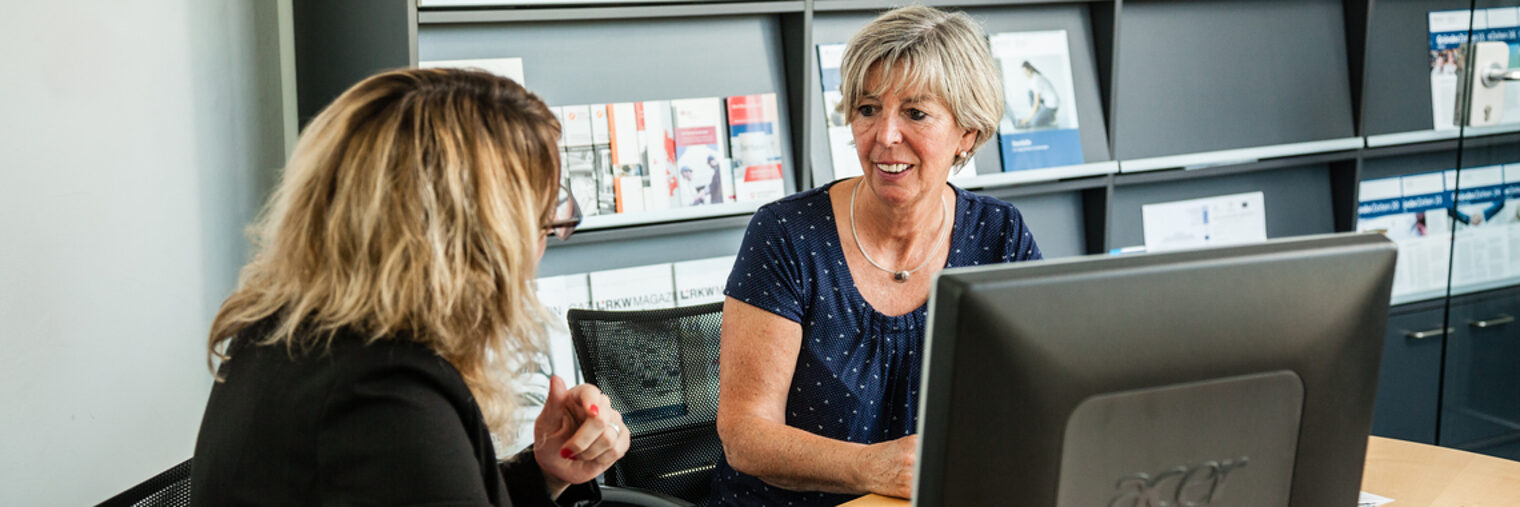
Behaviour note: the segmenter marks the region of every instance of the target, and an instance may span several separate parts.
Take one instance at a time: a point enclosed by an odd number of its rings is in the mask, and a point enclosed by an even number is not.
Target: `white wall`
[[[92,505],[190,456],[211,379],[205,365],[205,334],[219,302],[230,292],[247,253],[243,232],[269,185],[284,153],[275,0],[152,0],[130,1],[6,2],[0,21],[0,300],[0,505]]]

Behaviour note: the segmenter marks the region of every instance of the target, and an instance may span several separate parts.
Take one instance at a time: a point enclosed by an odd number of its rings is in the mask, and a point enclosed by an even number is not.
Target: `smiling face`
[[[901,74],[895,69],[884,77],[879,65],[868,72],[863,89],[868,92],[858,100],[851,128],[868,189],[890,206],[916,203],[923,198],[937,196],[932,192],[944,187],[957,153],[971,149],[975,142],[976,131],[960,127],[947,105],[921,86],[879,86],[882,79],[894,79]],[[879,95],[870,91],[885,88]]]

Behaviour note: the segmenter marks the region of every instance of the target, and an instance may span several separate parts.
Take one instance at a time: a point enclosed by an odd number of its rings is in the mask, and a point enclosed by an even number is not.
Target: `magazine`
[[[595,153],[595,176],[597,193],[596,206],[599,214],[610,214],[617,213],[616,188],[616,171],[611,162],[610,129],[608,116],[609,104],[594,104],[589,107],[592,132],[593,149]]]
[[[718,204],[733,201],[733,175],[726,148],[726,144],[719,134],[725,130],[724,109],[720,97],[670,100],[675,136],[675,153],[679,199],[683,206]]]
[[[1006,172],[1082,164],[1084,160],[1082,151],[1070,58],[1066,30],[996,33],[990,37],[991,54],[1001,70],[1005,92],[1005,114],[999,126],[999,146],[1002,156],[1002,170]]]
[[[1501,165],[1463,168],[1456,177],[1458,181],[1453,208],[1450,212],[1456,236],[1453,248],[1451,283],[1454,291],[1467,292],[1471,289],[1485,289],[1495,282],[1520,278],[1520,259],[1513,250],[1520,247],[1515,224],[1517,219],[1514,203],[1507,199],[1506,167]]]
[[[1357,231],[1362,232],[1380,232],[1395,242],[1399,251],[1396,262],[1392,296],[1392,302],[1398,303],[1445,296],[1450,254],[1451,228],[1446,209],[1450,207],[1452,195],[1446,190],[1445,173],[1439,171],[1394,177],[1368,180],[1360,182]]]
[[[1520,11],[1513,7],[1471,10],[1450,10],[1432,11],[1428,13],[1429,53],[1433,128],[1439,130],[1458,129],[1457,108],[1459,78],[1458,74],[1465,65],[1465,45],[1471,42],[1506,42],[1510,51],[1508,68],[1520,67]],[[1504,85],[1504,105],[1501,123],[1520,122],[1520,84],[1507,81]],[[1469,42],[1469,26],[1472,36]]]
[[[627,213],[645,210],[646,187],[648,178],[642,151],[637,104],[629,102],[608,105],[609,140],[611,148],[610,157],[614,181],[613,190],[615,197],[617,213]]]
[[[782,197],[785,193],[782,172],[782,157],[779,128],[779,115],[776,96],[774,93],[727,97],[729,143],[732,154],[736,201],[770,201]]]
[[[674,263],[673,268],[676,296],[675,301],[676,306],[691,306],[714,302],[724,301],[724,292],[728,277],[735,261],[735,256],[726,256],[707,259]]]
[[[680,206],[678,199],[675,165],[675,142],[674,125],[668,101],[643,101],[635,104],[635,113],[639,120],[639,149],[644,159],[649,176],[645,204],[646,209],[663,209]]]
[[[580,205],[583,214],[588,216],[599,214],[596,154],[592,127],[590,106],[566,106],[561,108],[562,139],[565,145],[563,156],[563,173],[568,181],[570,191]]]

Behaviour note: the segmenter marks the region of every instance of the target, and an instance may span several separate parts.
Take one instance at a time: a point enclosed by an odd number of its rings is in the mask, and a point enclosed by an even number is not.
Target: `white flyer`
[[[1265,223],[1264,196],[1260,191],[1245,193],[1143,205],[1142,214],[1145,248],[1150,252],[1239,244],[1263,241],[1267,239]]]

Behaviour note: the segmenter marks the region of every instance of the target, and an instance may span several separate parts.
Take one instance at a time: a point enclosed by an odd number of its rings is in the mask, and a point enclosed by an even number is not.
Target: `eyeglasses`
[[[562,184],[559,189],[559,194],[550,220],[542,226],[542,230],[563,240],[568,240],[582,220],[582,211],[568,188]]]

